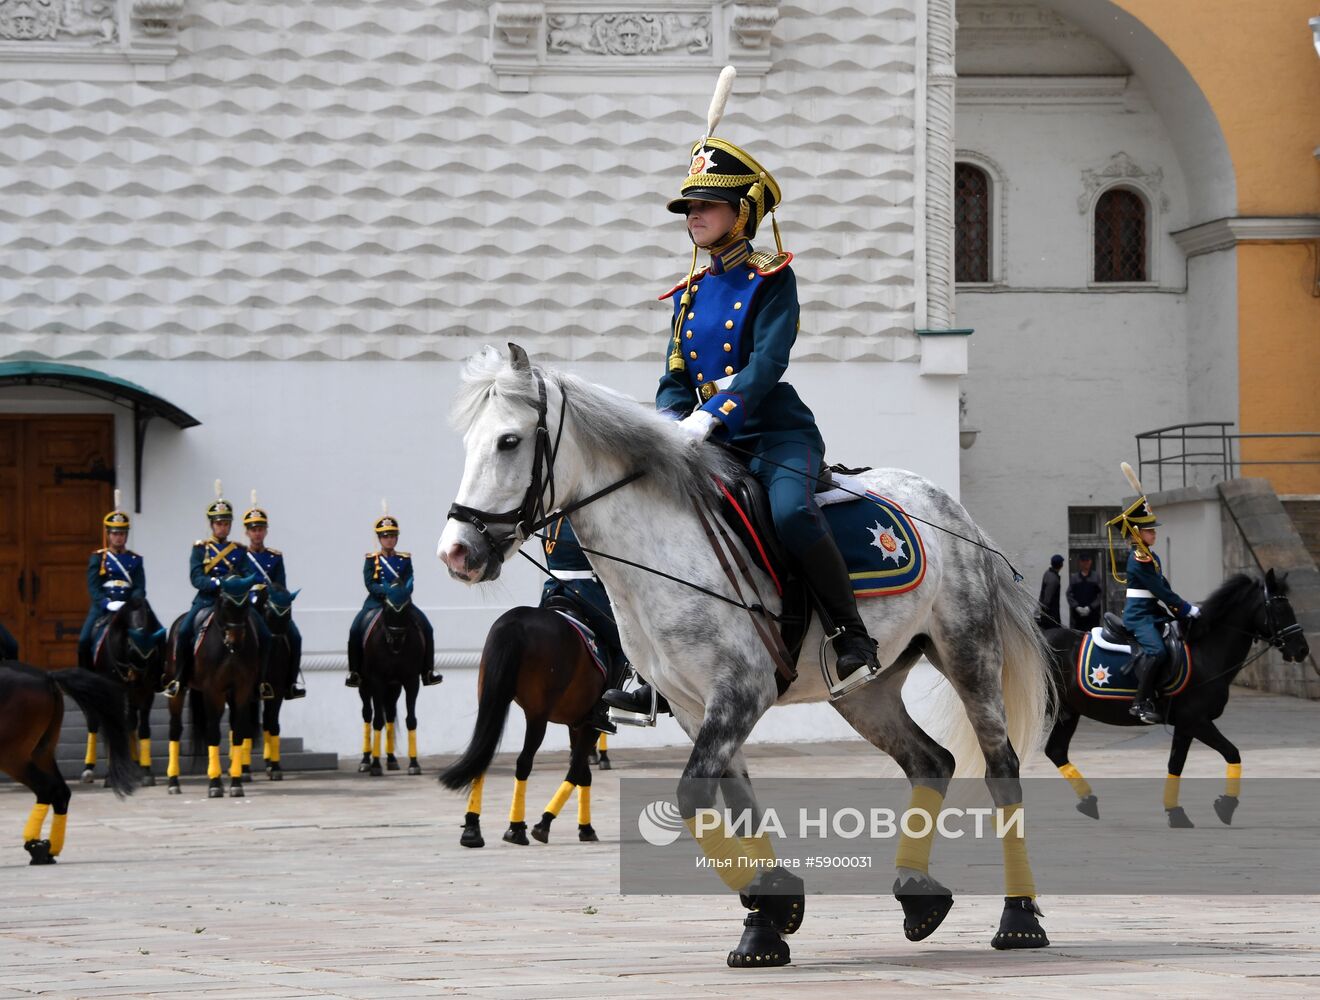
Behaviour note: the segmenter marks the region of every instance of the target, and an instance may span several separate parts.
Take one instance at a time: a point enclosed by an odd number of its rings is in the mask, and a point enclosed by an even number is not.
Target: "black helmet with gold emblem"
[[[382,510],[382,514],[376,521],[374,527],[375,532],[378,536],[388,534],[398,535],[399,531],[399,524],[398,519],[388,513],[388,502],[383,498],[381,502]]]
[[[1152,554],[1140,534],[1141,530],[1159,527],[1160,523],[1150,505],[1137,475],[1127,462],[1121,462],[1120,467],[1129,484],[1138,495],[1136,499],[1118,515],[1106,522],[1106,528],[1109,533],[1111,570],[1116,580],[1124,582],[1118,574],[1111,533],[1117,528],[1121,537],[1128,538],[1144,559],[1152,558]]]
[[[215,498],[206,508],[206,513],[209,521],[232,521],[234,512],[233,505],[222,496],[222,481],[218,479],[214,482]]]
[[[129,531],[131,524],[131,520],[127,512],[121,509],[121,491],[115,488],[113,496],[114,509],[103,517],[103,527],[106,531],[115,530]]]
[[[670,212],[686,215],[690,201],[723,202],[731,205],[737,214],[730,237],[752,239],[767,215],[774,212],[782,198],[780,187],[768,171],[746,151],[733,143],[712,135],[721,117],[736,75],[733,66],[727,66],[721,73],[708,113],[706,134],[692,146],[688,172],[681,184],[679,195],[666,203]]]
[[[255,490],[252,490],[250,496],[251,507],[243,514],[243,525],[247,527],[268,525],[268,516],[265,510],[257,506],[257,495]]]

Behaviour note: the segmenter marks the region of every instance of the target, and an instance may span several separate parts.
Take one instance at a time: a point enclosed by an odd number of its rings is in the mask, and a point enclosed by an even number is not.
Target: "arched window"
[[[960,162],[955,164],[955,282],[991,282],[991,185],[987,172],[973,164]]]
[[[1105,191],[1096,203],[1094,218],[1094,270],[1096,282],[1143,282],[1148,280],[1147,243],[1147,213],[1145,201],[1134,191],[1122,187]]]

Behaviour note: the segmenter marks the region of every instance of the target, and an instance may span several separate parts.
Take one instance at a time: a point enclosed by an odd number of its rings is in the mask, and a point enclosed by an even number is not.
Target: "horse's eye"
[[[497,443],[497,447],[499,451],[510,451],[516,449],[521,442],[521,438],[517,435],[513,434],[507,434],[500,437]]]

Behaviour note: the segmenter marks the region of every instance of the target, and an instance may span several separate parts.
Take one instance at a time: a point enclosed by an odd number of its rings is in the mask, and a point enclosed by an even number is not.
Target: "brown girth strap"
[[[719,517],[702,509],[702,503],[695,501],[694,508],[708,540],[740,603],[747,607],[739,577],[746,582],[757,606],[764,608],[747,564]],[[778,694],[782,695],[797,677],[797,672],[778,630],[767,621],[764,614],[748,606],[748,613],[754,628],[774,662]],[[730,564],[729,554],[738,568],[736,573]]]

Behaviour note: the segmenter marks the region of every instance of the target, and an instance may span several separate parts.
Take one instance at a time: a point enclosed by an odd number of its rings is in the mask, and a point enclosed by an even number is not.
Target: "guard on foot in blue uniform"
[[[265,546],[269,525],[268,512],[256,505],[256,494],[253,490],[251,507],[244,513],[243,522],[248,540],[246,555],[250,570],[262,578],[252,589],[252,602],[260,611],[263,601],[263,592],[268,592],[271,587],[288,591],[285,563],[282,551]],[[286,634],[290,648],[290,681],[282,696],[285,701],[304,697],[306,692],[299,684],[302,637],[290,610]],[[269,699],[275,695],[264,673],[261,683],[261,696]]]
[[[346,687],[359,688],[365,628],[374,614],[382,608],[388,585],[405,584],[414,577],[410,553],[397,551],[399,521],[386,512],[375,523],[374,529],[380,545],[379,551],[366,554],[363,569],[363,581],[369,594],[351,626],[348,644],[348,676],[345,681]],[[426,647],[422,683],[427,686],[440,683],[444,677],[434,672],[434,637],[432,625],[414,601],[410,606],[411,615],[423,631]]]

